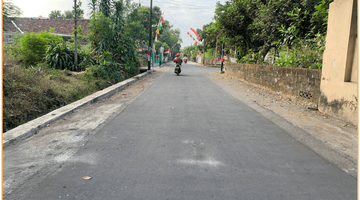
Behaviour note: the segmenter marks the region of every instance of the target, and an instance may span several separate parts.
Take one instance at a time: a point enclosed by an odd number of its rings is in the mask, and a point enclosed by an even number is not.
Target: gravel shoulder
[[[307,100],[300,97],[296,97],[272,91],[264,87],[249,83],[225,73],[208,73],[207,76],[212,82],[234,97],[246,103],[256,104],[261,107],[280,116],[281,120],[286,121],[299,128],[304,131],[286,131],[293,137],[310,148],[333,164],[355,177],[357,177],[357,127],[338,119],[323,114],[317,110],[311,109],[317,107],[316,103]]]

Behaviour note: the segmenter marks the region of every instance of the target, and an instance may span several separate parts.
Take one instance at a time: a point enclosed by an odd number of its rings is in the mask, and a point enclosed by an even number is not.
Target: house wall
[[[352,123],[353,124],[357,124],[357,85],[358,80],[357,75],[358,66],[357,55],[357,46],[358,42],[357,31],[357,0],[336,0],[330,4],[326,42],[325,50],[323,56],[323,65],[320,91],[321,89],[321,94],[319,108],[320,111]]]

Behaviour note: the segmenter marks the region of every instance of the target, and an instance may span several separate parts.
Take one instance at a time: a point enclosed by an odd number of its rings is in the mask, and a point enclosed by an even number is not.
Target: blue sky
[[[164,19],[169,21],[173,28],[179,28],[181,31],[181,37],[183,40],[182,47],[189,46],[193,41],[187,34],[187,32],[190,32],[190,28],[194,28],[195,30],[198,28],[202,29],[203,25],[211,22],[213,19],[215,7],[217,1],[211,0],[153,0],[153,6],[159,6],[163,12],[165,10]],[[55,10],[71,10],[73,5],[74,0],[12,0],[13,3],[19,7],[23,12],[22,17],[48,17],[50,11]],[[88,18],[89,11],[88,6],[89,0],[82,0],[82,9],[84,9],[85,14],[85,18]],[[132,0],[133,2],[140,3],[144,6],[150,6],[150,0]],[[226,0],[220,0],[221,3],[224,4]]]

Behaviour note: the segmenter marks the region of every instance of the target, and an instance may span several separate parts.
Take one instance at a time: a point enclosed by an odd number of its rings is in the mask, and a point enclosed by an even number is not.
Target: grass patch
[[[34,119],[60,107],[80,99],[93,93],[109,86],[110,84],[105,80],[85,75],[85,73],[75,73],[64,70],[58,70],[47,67],[46,65],[41,63],[35,66],[25,67],[17,65],[18,62],[4,51],[3,84],[3,133],[22,124]]]

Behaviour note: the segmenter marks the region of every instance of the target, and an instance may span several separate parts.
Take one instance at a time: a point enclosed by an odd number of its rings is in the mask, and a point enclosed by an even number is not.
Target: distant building
[[[55,28],[55,34],[63,37],[64,41],[68,41],[71,38],[72,30],[75,26],[74,21],[70,19],[53,19],[41,17],[36,17],[32,18],[23,18],[12,20],[4,20],[3,25],[3,43],[12,43],[12,36],[18,34],[22,34],[26,32],[33,32],[38,33],[46,30],[49,31],[50,27]],[[84,34],[84,35],[88,35],[89,31],[88,27],[89,19],[78,19],[77,23],[78,27],[80,24]]]

